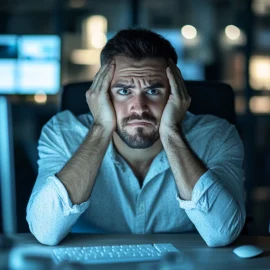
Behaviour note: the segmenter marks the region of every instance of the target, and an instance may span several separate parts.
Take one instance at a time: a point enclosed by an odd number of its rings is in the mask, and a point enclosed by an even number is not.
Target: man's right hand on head
[[[114,60],[109,63],[105,64],[101,67],[96,75],[90,88],[86,93],[86,100],[88,104],[90,110],[94,118],[94,124],[102,126],[106,131],[110,132],[114,131],[116,127],[116,116],[114,108],[110,99],[109,92],[109,87],[113,77],[115,69],[115,64]]]

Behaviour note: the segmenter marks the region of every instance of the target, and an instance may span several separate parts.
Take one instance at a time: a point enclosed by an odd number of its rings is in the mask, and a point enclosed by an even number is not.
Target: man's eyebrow
[[[135,88],[135,85],[131,84],[120,83],[116,83],[110,88]]]
[[[165,88],[164,84],[160,82],[155,82],[157,83],[153,83],[149,86],[144,89],[158,88]]]
[[[115,83],[111,88],[125,88],[123,89],[135,88],[135,85],[133,84],[116,83]],[[152,83],[150,86],[143,88],[145,89],[160,88],[165,88],[164,84],[160,82],[154,82],[156,83]]]

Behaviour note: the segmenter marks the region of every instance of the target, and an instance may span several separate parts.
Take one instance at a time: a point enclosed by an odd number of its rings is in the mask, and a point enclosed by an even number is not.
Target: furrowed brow
[[[144,89],[146,89],[161,88],[165,88],[164,84],[157,82],[158,83],[154,83]]]
[[[135,88],[135,85],[131,84],[117,83],[116,83],[110,88]]]
[[[126,89],[135,88],[135,85],[131,84],[117,83],[116,83],[111,87],[114,88],[122,88]],[[144,88],[145,89],[162,88],[165,88],[164,84],[157,82],[158,83],[153,83],[149,86]]]

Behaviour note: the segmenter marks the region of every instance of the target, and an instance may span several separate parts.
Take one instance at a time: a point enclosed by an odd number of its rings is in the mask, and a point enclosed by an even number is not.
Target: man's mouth
[[[131,121],[133,122],[129,122],[128,125],[134,126],[138,126],[139,125],[140,126],[144,126],[153,125],[153,123],[145,121]]]

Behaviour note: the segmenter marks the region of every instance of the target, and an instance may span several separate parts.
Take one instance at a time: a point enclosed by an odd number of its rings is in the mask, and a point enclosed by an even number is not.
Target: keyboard
[[[77,247],[73,247],[53,248],[53,258],[56,263],[59,264],[66,262],[74,263],[89,264],[119,263],[126,262],[134,262],[151,261],[160,260],[165,253],[170,252],[180,252],[170,243],[156,243],[152,244],[126,245],[104,246],[93,246]]]

